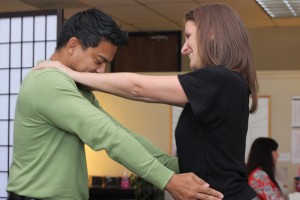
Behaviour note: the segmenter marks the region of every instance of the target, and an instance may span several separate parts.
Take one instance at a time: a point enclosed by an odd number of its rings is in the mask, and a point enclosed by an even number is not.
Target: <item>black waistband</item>
[[[31,197],[22,196],[12,193],[8,193],[8,200],[42,200],[40,199],[39,199]]]

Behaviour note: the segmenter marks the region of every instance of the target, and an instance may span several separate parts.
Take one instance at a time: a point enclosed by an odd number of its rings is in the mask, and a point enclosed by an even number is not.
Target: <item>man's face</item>
[[[82,49],[80,43],[77,43],[77,47],[69,50],[73,51],[72,52],[71,56],[69,58],[69,67],[76,71],[82,72],[103,73],[105,72],[105,69],[108,63],[112,61],[117,50],[117,46],[116,46],[111,43],[106,41],[103,41],[99,43],[97,47],[93,48],[91,47],[86,49]]]

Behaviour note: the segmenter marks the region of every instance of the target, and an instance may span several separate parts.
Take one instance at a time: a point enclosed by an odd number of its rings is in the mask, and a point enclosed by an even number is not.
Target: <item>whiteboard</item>
[[[245,161],[247,160],[250,149],[253,142],[256,138],[261,137],[270,137],[270,96],[259,96],[258,99],[258,108],[256,112],[249,115],[248,125],[248,129],[246,143],[245,157]],[[249,101],[250,106],[252,101]]]
[[[245,163],[247,159],[251,145],[256,138],[261,137],[269,137],[270,135],[270,96],[259,96],[258,99],[258,108],[256,112],[249,115],[248,125],[248,129],[246,141],[245,158]],[[175,129],[179,118],[183,108],[174,106],[171,106],[171,117],[172,115],[171,124],[172,122],[171,130],[172,128],[171,135],[171,148],[170,153],[175,156],[176,156],[176,144],[174,134],[175,136]],[[249,107],[251,104],[251,97],[249,101]]]

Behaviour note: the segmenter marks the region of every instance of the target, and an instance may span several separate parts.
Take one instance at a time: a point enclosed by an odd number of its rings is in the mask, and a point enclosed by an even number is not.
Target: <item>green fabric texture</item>
[[[26,196],[45,199],[58,199],[81,200],[88,199],[88,178],[84,145],[86,144],[95,151],[105,150],[110,157],[130,170],[161,189],[165,187],[172,175],[179,172],[177,159],[166,154],[147,140],[125,128],[102,109],[92,92],[79,90],[73,80],[65,74],[53,68],[48,68],[41,70],[31,71],[23,81],[17,101],[14,125],[14,138],[13,161],[11,165],[7,191]]]

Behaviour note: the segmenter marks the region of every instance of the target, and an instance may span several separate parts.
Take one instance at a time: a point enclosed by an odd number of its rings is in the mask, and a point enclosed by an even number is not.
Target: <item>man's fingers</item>
[[[186,173],[184,174],[174,174],[173,176],[166,187],[167,189],[170,193],[175,199],[190,199],[205,200],[203,199],[212,200],[221,200],[224,196],[219,192],[209,187],[209,185],[202,179],[197,176],[193,173]]]
[[[203,194],[199,194],[197,197],[197,199],[202,200],[222,200],[222,198],[219,198],[207,195]]]
[[[218,200],[223,198],[224,197],[223,194],[211,188],[205,187],[201,187],[200,191],[199,192],[201,193],[198,193],[200,199],[207,199]]]
[[[206,186],[204,187],[209,187],[209,184],[205,182],[205,181],[194,174],[192,174],[192,179],[193,177],[194,181],[201,185]]]
[[[201,199],[215,200],[219,200],[223,198],[223,194],[211,188],[209,188],[209,184],[202,179],[197,176],[198,175],[192,174],[192,179],[193,177],[194,181],[200,185],[199,192],[197,195],[198,198]]]

